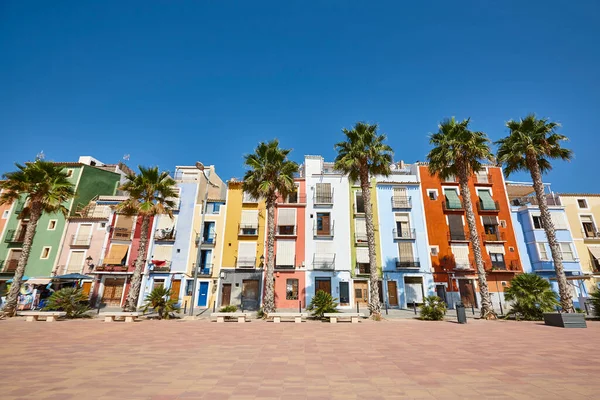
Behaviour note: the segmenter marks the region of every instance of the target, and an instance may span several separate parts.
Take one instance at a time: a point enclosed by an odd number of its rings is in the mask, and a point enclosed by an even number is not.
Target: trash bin
[[[456,304],[457,319],[459,324],[463,324],[467,323],[466,313],[464,305],[461,303],[457,303],[459,304]]]

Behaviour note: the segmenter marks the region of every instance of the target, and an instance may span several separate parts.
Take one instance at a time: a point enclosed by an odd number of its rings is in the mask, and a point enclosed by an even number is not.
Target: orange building
[[[430,174],[427,164],[421,163],[419,169],[434,277],[437,295],[446,300],[451,307],[460,300],[468,307],[478,307],[480,303],[478,284],[473,252],[471,246],[466,218],[457,181],[452,177],[443,182],[438,178]],[[493,166],[484,166],[483,170],[473,175],[469,182],[471,195],[489,288],[495,308],[499,308],[503,301],[503,289],[514,276],[522,271],[516,239],[512,224],[509,204],[501,168]]]

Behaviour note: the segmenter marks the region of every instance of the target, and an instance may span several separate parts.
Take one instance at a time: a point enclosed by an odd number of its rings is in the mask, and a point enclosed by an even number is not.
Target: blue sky
[[[1,1],[0,7],[0,131],[4,141],[0,147],[0,171],[13,170],[13,162],[31,160],[42,149],[50,160],[72,161],[79,155],[92,155],[107,163],[120,161],[124,154],[131,154],[129,165],[156,165],[173,171],[175,165],[191,165],[197,160],[215,165],[222,179],[243,175],[243,155],[252,151],[258,141],[279,138],[283,146],[293,148],[292,158],[300,162],[304,154],[321,154],[331,161],[334,156],[333,143],[342,140],[341,130],[359,120],[378,123],[395,151],[397,160],[423,161],[429,149],[428,136],[444,117],[472,118],[472,128],[486,132],[494,140],[506,135],[505,121],[535,112],[561,123],[576,157],[572,163],[559,162],[547,178],[555,191],[600,192],[596,170],[598,154],[596,117],[600,108],[600,1],[477,1],[369,2],[347,1],[308,2],[158,1],[134,2],[106,1]],[[511,178],[526,179],[526,174]]]

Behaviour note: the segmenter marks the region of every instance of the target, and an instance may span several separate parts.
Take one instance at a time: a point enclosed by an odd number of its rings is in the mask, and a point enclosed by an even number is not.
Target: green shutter
[[[447,204],[447,208],[452,209],[461,209],[462,207],[460,199],[455,189],[444,189],[444,194],[446,198]]]
[[[481,190],[477,192],[480,199],[482,208],[484,210],[495,210],[496,208],[495,203],[491,196],[489,191],[485,190]]]

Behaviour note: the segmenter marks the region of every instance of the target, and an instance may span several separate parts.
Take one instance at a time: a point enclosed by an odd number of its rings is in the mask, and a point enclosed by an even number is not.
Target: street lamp
[[[261,255],[259,259],[260,261],[260,266],[262,267],[264,266],[264,262],[265,258],[264,255]]]
[[[92,264],[93,258],[90,256],[88,256],[85,260],[87,265],[89,269],[88,273],[89,272],[91,272],[93,270],[94,266],[93,262]]]

